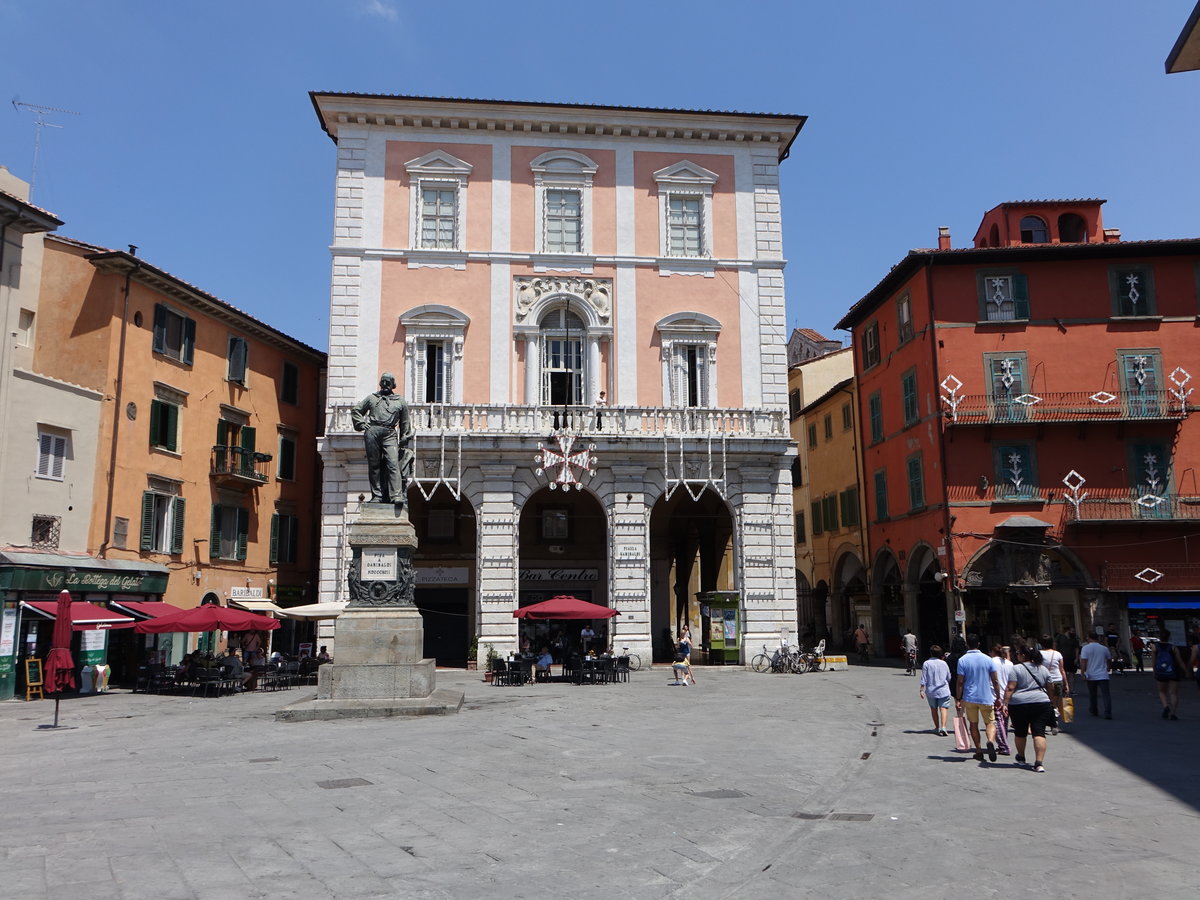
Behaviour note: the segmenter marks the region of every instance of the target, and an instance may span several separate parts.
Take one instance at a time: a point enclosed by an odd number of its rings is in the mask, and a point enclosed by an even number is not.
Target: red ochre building
[[[1126,241],[1102,223],[1101,199],[1004,203],[986,213],[970,248],[952,249],[948,229],[940,229],[938,249],[914,249],[844,316],[838,327],[852,330],[864,461],[872,635],[878,649],[893,649],[905,624],[913,627],[923,646],[944,641],[962,624],[992,640],[1117,624],[1126,648],[1130,630],[1167,624],[1174,632],[1193,627],[1200,607],[1200,541],[1193,539],[1200,525],[1200,430],[1193,423],[1200,274],[1200,239]]]

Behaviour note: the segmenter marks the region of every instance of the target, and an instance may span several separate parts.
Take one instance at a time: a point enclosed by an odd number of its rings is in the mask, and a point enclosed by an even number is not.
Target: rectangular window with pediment
[[[1118,359],[1127,416],[1137,418],[1153,418],[1162,414],[1161,370],[1161,350],[1153,349],[1118,350]]]
[[[420,207],[419,220],[420,248],[425,249],[457,249],[457,204],[458,184],[453,182],[442,182],[422,181],[420,191]]]
[[[1012,500],[1035,499],[1040,496],[1033,443],[1025,442],[1007,442],[993,445],[995,496],[997,500]]]
[[[1113,315],[1121,317],[1153,316],[1157,314],[1153,269],[1147,265],[1142,266],[1114,266],[1109,269],[1109,283]]]
[[[546,189],[545,194],[545,251],[551,253],[582,253],[582,194],[581,190],[557,189]]]
[[[1030,316],[1029,290],[1026,276],[1017,272],[993,271],[977,273],[977,286],[979,297],[981,321],[1000,321],[1027,320]]]
[[[449,388],[452,376],[451,365],[452,358],[449,341],[429,340],[421,340],[416,342],[416,376],[412,398],[415,402],[430,403],[444,403],[450,400]]]
[[[987,382],[989,386],[989,398],[992,421],[1001,422],[1018,422],[1027,420],[1030,398],[1028,393],[1027,358],[1025,351],[984,354]]]

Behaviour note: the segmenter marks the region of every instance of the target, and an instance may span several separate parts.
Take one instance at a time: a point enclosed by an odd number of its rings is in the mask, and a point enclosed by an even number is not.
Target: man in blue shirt
[[[1003,696],[990,658],[979,650],[980,638],[976,633],[967,636],[968,652],[957,661],[956,707],[961,712],[965,711],[969,725],[969,729],[975,748],[975,760],[983,761],[983,752],[980,745],[979,719],[983,719],[987,740],[986,744],[989,761],[996,762],[997,756],[995,743],[996,733],[995,705],[997,698]]]

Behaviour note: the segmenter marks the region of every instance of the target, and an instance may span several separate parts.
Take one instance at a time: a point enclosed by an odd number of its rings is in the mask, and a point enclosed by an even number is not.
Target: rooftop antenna
[[[34,196],[39,162],[42,131],[44,127],[62,128],[63,126],[46,121],[46,114],[53,113],[79,115],[78,112],[62,108],[27,103],[14,98],[12,104],[19,113],[22,109],[28,109],[35,117],[35,141],[32,170],[30,181],[30,201]]]

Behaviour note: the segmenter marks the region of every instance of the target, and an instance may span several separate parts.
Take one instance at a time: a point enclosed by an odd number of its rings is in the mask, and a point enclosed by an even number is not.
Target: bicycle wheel
[[[632,671],[638,671],[641,667],[641,663],[640,656],[636,654],[629,654],[628,659],[629,669]]]
[[[802,674],[807,670],[805,657],[801,654],[793,654],[789,656],[789,671],[794,674]]]
[[[825,669],[825,662],[823,657],[812,653],[808,667],[809,671],[819,672]]]
[[[767,672],[771,670],[772,666],[772,661],[766,654],[760,653],[754,657],[751,663],[752,669],[756,672]]]

